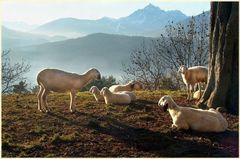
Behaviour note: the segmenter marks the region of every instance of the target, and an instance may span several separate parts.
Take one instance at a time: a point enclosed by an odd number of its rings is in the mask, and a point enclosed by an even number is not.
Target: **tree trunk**
[[[205,107],[213,108],[220,107],[226,107],[227,111],[234,114],[238,114],[238,109],[239,105],[238,101],[239,89],[239,67],[238,63],[239,55],[238,57],[239,49],[239,6],[238,2],[211,2],[211,10],[210,41],[209,55],[208,82],[206,89],[201,99],[197,105],[202,108]]]

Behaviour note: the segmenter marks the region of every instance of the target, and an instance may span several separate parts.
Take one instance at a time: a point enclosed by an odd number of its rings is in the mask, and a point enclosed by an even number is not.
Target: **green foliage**
[[[13,85],[13,92],[19,94],[25,94],[30,92],[28,91],[26,81],[20,81],[19,84],[15,85]]]
[[[19,81],[26,79],[22,76],[26,73],[29,72],[30,68],[30,65],[26,64],[25,63],[24,61],[20,62],[12,63],[9,55],[10,51],[8,50],[3,50],[2,53],[2,89],[2,93],[8,93],[12,92],[13,87],[13,83],[14,84]]]
[[[114,76],[110,76],[106,77],[104,76],[100,79],[102,80],[96,80],[90,83],[86,86],[84,88],[83,87],[81,91],[87,91],[93,86],[97,86],[100,91],[103,87],[108,87],[108,88],[113,85],[118,83],[116,83],[116,78],[112,77]]]
[[[37,94],[39,90],[39,86],[37,85],[33,87],[32,86],[31,91],[32,93]]]

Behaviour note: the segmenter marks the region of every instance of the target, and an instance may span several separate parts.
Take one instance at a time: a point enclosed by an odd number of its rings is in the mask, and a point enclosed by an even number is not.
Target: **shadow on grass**
[[[239,135],[238,131],[236,131],[226,130],[226,131],[219,133],[204,133],[192,131],[187,131],[187,134],[191,135],[192,137],[196,136],[198,137],[207,138],[212,142],[215,147],[223,147],[221,146],[227,147],[231,147],[231,150],[228,150],[230,154],[230,156],[234,157],[238,157],[239,155]],[[228,151],[224,149],[221,151],[226,152]]]
[[[113,118],[109,117],[102,117],[99,121],[107,122],[107,126],[96,125],[92,126],[90,125],[89,127],[101,133],[113,136],[114,137],[121,141],[140,150],[150,152],[162,157],[166,156],[171,157],[200,157],[208,156],[223,157],[230,156],[219,149],[211,147],[207,145],[191,141],[186,141],[173,138],[175,137],[166,133],[156,132],[147,129],[141,128],[135,128],[124,124]]]
[[[134,102],[129,105],[129,109],[130,108],[133,110],[142,110],[151,111],[153,109],[152,105],[155,104],[157,105],[157,103],[152,101],[142,100],[138,100]]]
[[[232,138],[235,140],[239,139],[237,132],[227,131],[223,133],[201,133],[189,131],[180,132],[182,131],[172,132],[170,130],[164,133],[160,132],[155,132],[147,129],[141,128],[136,128],[125,124],[109,116],[105,116],[101,117],[98,116],[80,112],[74,112],[75,115],[80,116],[86,116],[89,122],[84,125],[86,128],[92,129],[100,133],[112,136],[113,137],[121,142],[125,143],[130,146],[146,152],[150,152],[160,157],[223,157],[236,157],[238,154],[238,150],[234,150],[230,153],[218,147],[203,143],[200,143],[193,140],[185,140],[180,136],[185,136],[182,134],[186,134],[191,136],[204,137],[208,138],[214,142],[221,142],[226,139]],[[83,126],[83,125],[79,125],[79,121],[75,120],[53,113],[48,114],[59,119],[65,122],[79,126]],[[126,152],[125,157],[129,157]],[[239,143],[236,140],[235,144]],[[146,155],[142,157],[147,157]]]
[[[72,125],[76,125],[81,126],[79,121],[72,118],[74,118],[74,115],[78,116],[82,115],[80,116],[88,116],[86,117],[90,116],[91,118],[91,115],[86,113],[74,111],[76,112],[72,113],[70,113],[58,114],[53,112],[48,112],[47,114],[59,120],[59,122],[63,122],[61,121],[68,123]],[[69,117],[68,116],[67,118],[68,114],[71,114],[71,118]]]

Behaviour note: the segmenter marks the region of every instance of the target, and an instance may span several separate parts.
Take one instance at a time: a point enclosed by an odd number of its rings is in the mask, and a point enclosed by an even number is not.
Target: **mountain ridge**
[[[66,36],[71,37],[71,33],[75,33],[75,37],[90,34],[97,32],[100,32],[114,34],[134,35],[147,36],[143,33],[153,29],[164,27],[168,21],[180,21],[189,17],[177,10],[170,11],[166,11],[162,10],[158,7],[153,5],[150,2],[150,4],[141,9],[139,9],[127,16],[116,19],[105,17],[95,20],[82,19],[72,18],[63,18],[57,19],[40,26],[32,31],[34,32],[54,34],[63,34]]]

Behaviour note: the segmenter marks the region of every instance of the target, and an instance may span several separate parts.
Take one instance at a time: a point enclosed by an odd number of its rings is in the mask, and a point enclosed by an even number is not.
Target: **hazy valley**
[[[56,68],[63,69],[67,71],[73,71],[78,73],[82,73],[91,67],[96,67],[105,75],[112,75],[119,80],[123,74],[122,67],[122,62],[128,62],[131,53],[143,43],[143,42],[149,46],[154,39],[164,32],[164,26],[170,22],[187,24],[190,18],[179,11],[166,11],[162,10],[158,7],[148,4],[145,8],[137,10],[128,16],[117,19],[115,19],[104,17],[98,20],[85,20],[70,18],[66,18],[58,19],[40,26],[30,26],[26,24],[18,23],[3,23],[2,30],[2,46],[4,50],[10,49],[11,51],[10,56],[13,62],[23,60],[31,65],[30,72],[26,74],[28,81],[36,84],[35,79],[37,74],[41,69],[48,68]]]

